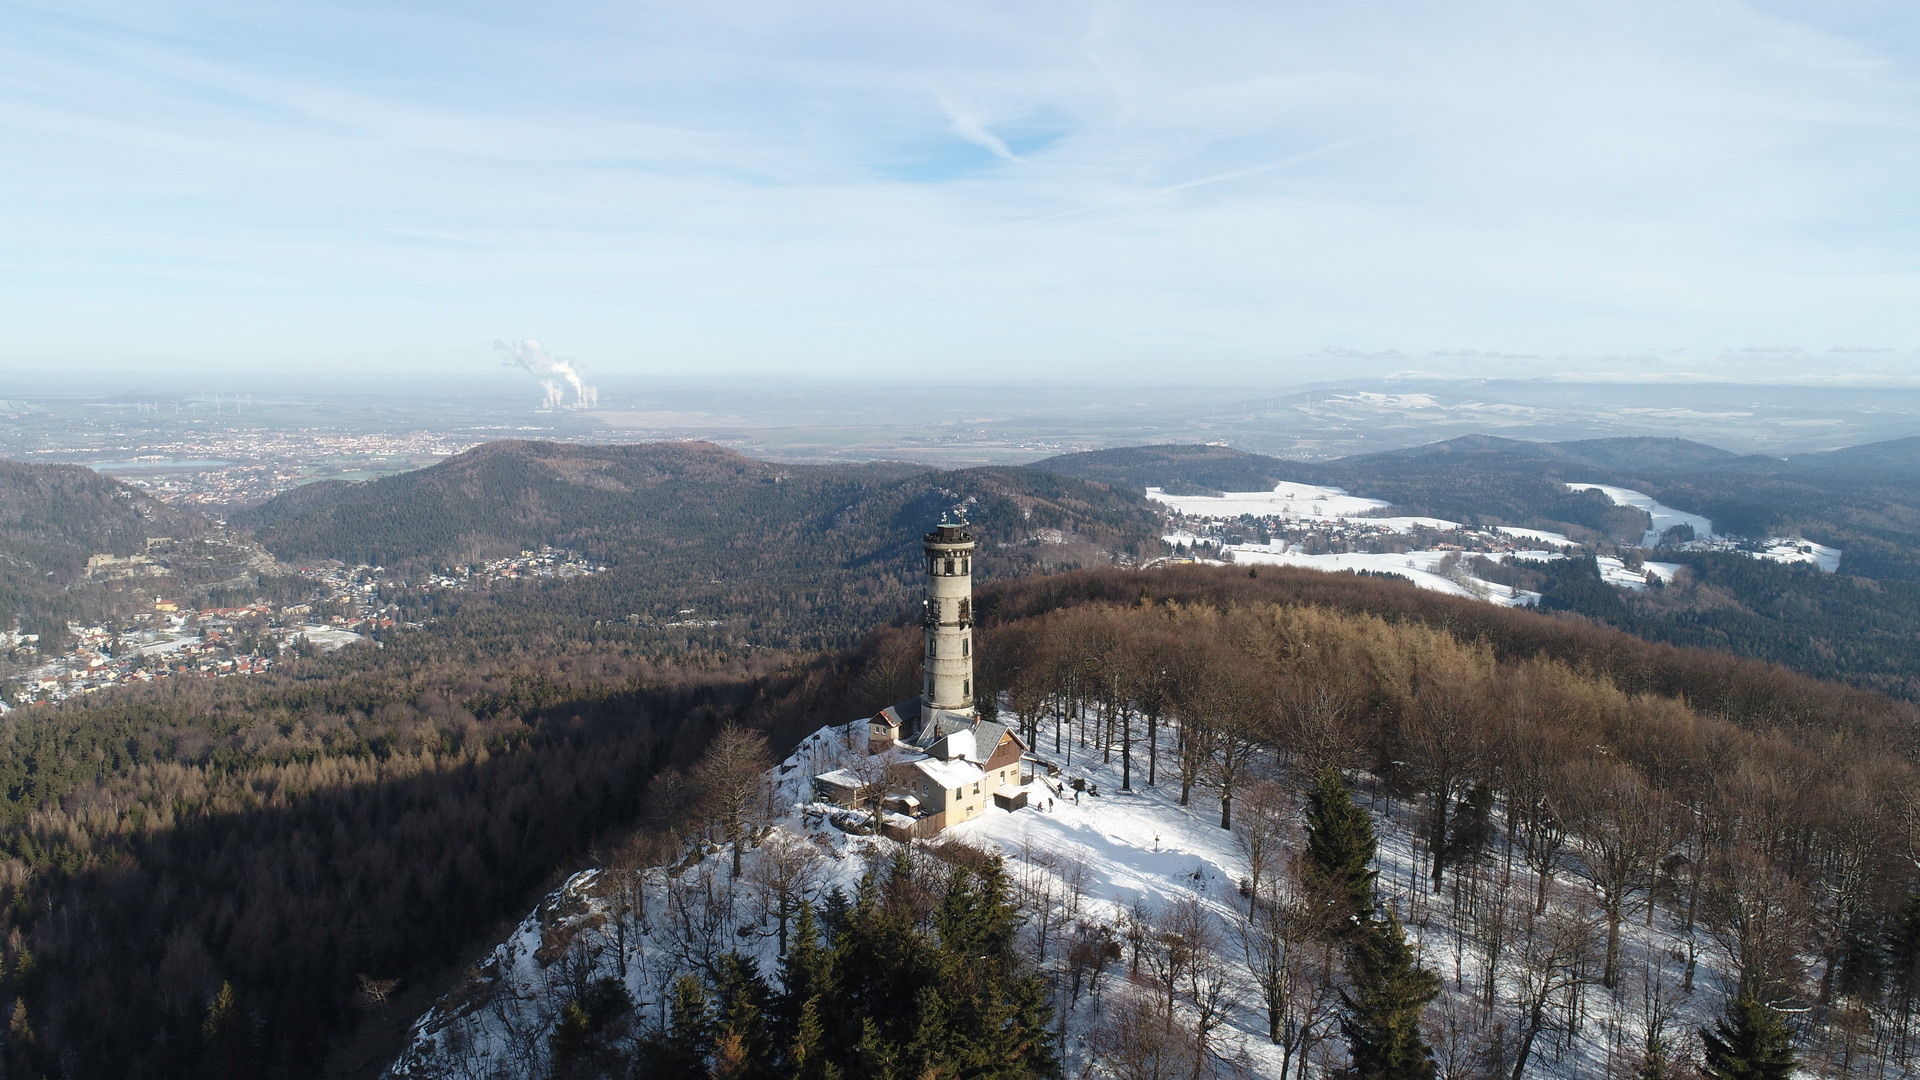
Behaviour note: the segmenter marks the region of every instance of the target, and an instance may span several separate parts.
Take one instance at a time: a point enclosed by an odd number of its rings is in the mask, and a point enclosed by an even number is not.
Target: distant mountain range
[[[1282,480],[1336,485],[1362,496],[1386,500],[1407,513],[1429,514],[1463,522],[1550,528],[1571,523],[1613,535],[1604,504],[1566,492],[1564,482],[1603,483],[1642,490],[1668,505],[1711,518],[1719,531],[1751,537],[1793,531],[1848,552],[1843,572],[1864,577],[1920,581],[1920,438],[1909,438],[1784,459],[1755,455],[1743,456],[1680,438],[1622,438],[1543,443],[1474,435],[1416,447],[1316,463],[1297,462],[1215,446],[1154,446],[1095,451],[1046,459],[1029,467],[1130,488],[1159,487],[1175,495],[1269,489]]]
[[[1628,438],[1542,443],[1478,436],[1319,463],[1298,462],[1211,445],[1166,444],[1065,455],[1025,466],[933,471],[912,464],[794,465],[759,461],[706,442],[589,446],[510,440],[487,444],[425,469],[363,483],[315,483],[233,515],[229,521],[288,564],[330,560],[386,566],[405,578],[550,544],[573,549],[612,568],[589,583],[505,600],[542,625],[692,612],[755,643],[807,648],[840,645],[909,608],[921,534],[944,514],[963,513],[983,539],[982,574],[1002,577],[1149,558],[1159,553],[1163,519],[1144,489],[1190,494],[1270,489],[1282,480],[1339,486],[1412,513],[1483,525],[1509,524],[1630,545],[1646,527],[1645,514],[1593,492],[1568,492],[1566,481],[1633,487],[1740,536],[1797,533],[1844,550],[1839,576],[1701,562],[1697,579],[1721,581],[1633,624],[1643,635],[1764,655],[1822,675],[1859,680],[1914,668],[1885,687],[1920,693],[1920,656],[1892,661],[1886,630],[1920,613],[1920,437],[1782,459],[1739,455],[1684,439]],[[87,556],[134,553],[148,536],[205,533],[216,525],[78,467],[0,465],[0,620],[73,618]],[[1841,647],[1873,626],[1874,644]],[[1618,604],[1590,612],[1619,622]],[[1878,593],[1846,583],[1877,580]]]

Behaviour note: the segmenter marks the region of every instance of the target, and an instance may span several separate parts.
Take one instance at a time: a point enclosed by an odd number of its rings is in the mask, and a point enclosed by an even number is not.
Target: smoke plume
[[[493,346],[508,356],[508,362],[524,369],[540,381],[545,391],[542,409],[548,411],[564,408],[579,409],[597,406],[597,389],[585,384],[581,373],[571,361],[552,355],[536,339],[516,339],[512,342],[496,341]],[[570,404],[566,402],[563,382],[573,388],[574,400]]]

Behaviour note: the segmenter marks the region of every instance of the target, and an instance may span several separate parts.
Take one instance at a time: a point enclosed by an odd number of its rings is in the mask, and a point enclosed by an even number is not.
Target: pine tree
[[[1728,1003],[1725,1016],[1716,1021],[1714,1032],[1699,1029],[1705,1051],[1703,1072],[1714,1080],[1789,1080],[1795,1067],[1790,1034],[1776,1012],[1749,994],[1743,994]]]
[[[1418,1027],[1422,1011],[1440,992],[1440,978],[1421,966],[1397,919],[1391,916],[1385,921],[1366,922],[1350,948],[1348,962],[1351,988],[1341,991],[1342,1014],[1338,1025],[1347,1041],[1355,1080],[1433,1080],[1436,1074],[1435,1060]]]
[[[832,956],[821,944],[818,924],[811,904],[803,900],[793,926],[787,952],[780,960],[780,993],[774,997],[771,1008],[779,1041],[784,1046],[797,1038],[803,1008],[813,1000],[832,997]],[[822,1022],[816,1009],[815,1023]]]
[[[949,1044],[953,1037],[946,1006],[937,990],[931,986],[924,986],[916,993],[913,1005],[915,1020],[914,1031],[901,1056],[900,1073],[906,1076],[946,1075],[959,1070],[952,1068]]]
[[[223,982],[208,1009],[202,1028],[202,1060],[199,1075],[213,1078],[226,1077],[250,1077],[256,1074],[256,1047],[251,1022],[241,1007],[231,983]]]
[[[668,988],[669,1025],[650,1039],[645,1054],[647,1074],[673,1078],[705,1076],[713,1046],[713,1023],[707,990],[697,977],[681,974]]]
[[[864,1080],[892,1080],[896,1075],[896,1049],[883,1035],[871,1017],[863,1017],[861,1023],[862,1035],[854,1049],[856,1065],[856,1076]]]
[[[1001,860],[996,855],[977,875],[962,868],[955,871],[950,879],[948,890],[934,916],[934,925],[944,949],[960,956],[1005,959],[1010,952],[1019,923],[1019,916],[1012,902]]]
[[[842,1071],[828,1059],[824,1028],[820,1015],[821,998],[816,996],[803,1003],[797,1018],[795,1035],[787,1045],[786,1064],[788,1072],[794,1080],[839,1080]]]
[[[720,979],[716,988],[721,1010],[714,1029],[717,1058],[727,1058],[727,1076],[733,1080],[754,1080],[771,1075],[774,1041],[768,1027],[766,1014],[771,993],[753,960],[729,952],[720,961]]]
[[[1306,812],[1308,872],[1318,884],[1339,899],[1340,908],[1329,922],[1337,926],[1362,927],[1371,920],[1375,912],[1374,885],[1377,872],[1371,867],[1377,848],[1377,838],[1367,811],[1355,804],[1339,772],[1330,769],[1323,772],[1310,795]]]

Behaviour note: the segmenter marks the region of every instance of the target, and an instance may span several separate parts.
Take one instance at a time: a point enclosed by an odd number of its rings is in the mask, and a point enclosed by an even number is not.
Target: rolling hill
[[[176,510],[124,484],[78,465],[45,465],[0,461],[0,630],[10,629],[17,617],[26,631],[57,635],[68,620],[96,616],[111,600],[102,589],[87,589],[86,569],[89,557],[103,553],[122,557],[145,554],[149,538],[197,539],[215,532],[213,525],[199,514]]]
[[[575,549],[611,568],[591,581],[513,600],[577,619],[665,618],[685,614],[719,622],[752,644],[841,644],[906,610],[919,558],[918,538],[944,514],[961,510],[985,540],[979,567],[989,577],[1131,560],[1158,552],[1159,514],[1140,494],[1104,484],[1020,468],[983,468],[940,473],[904,465],[808,466],[762,462],[705,442],[590,446],[506,440],[484,445],[427,469],[360,484],[313,485],[234,516],[275,554],[290,561],[328,558],[381,565],[408,576],[547,544]]]

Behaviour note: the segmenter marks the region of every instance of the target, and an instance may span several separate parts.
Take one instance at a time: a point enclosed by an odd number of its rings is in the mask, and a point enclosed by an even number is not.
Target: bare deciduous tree
[[[1093,1046],[1094,1058],[1118,1080],[1200,1080],[1193,1071],[1195,1061],[1200,1059],[1196,1052],[1197,1042],[1191,1029],[1170,1014],[1162,1011],[1145,994],[1131,992],[1122,996],[1112,1011],[1108,1022],[1094,1032]]]
[[[1241,811],[1232,828],[1236,846],[1249,865],[1247,887],[1250,911],[1257,907],[1266,878],[1285,857],[1285,847],[1293,811],[1292,797],[1277,784],[1262,781],[1251,785],[1243,798]]]
[[[1717,862],[1708,882],[1703,907],[1703,924],[1728,957],[1738,975],[1738,991],[1776,1008],[1797,999],[1808,910],[1803,888],[1753,848],[1741,846]]]
[[[1617,985],[1621,925],[1647,897],[1659,859],[1669,850],[1674,834],[1670,806],[1631,769],[1602,761],[1591,761],[1571,775],[1569,787],[1586,869],[1608,923],[1602,983],[1610,989]]]
[[[1479,778],[1486,766],[1489,730],[1483,716],[1485,705],[1468,670],[1441,670],[1428,674],[1401,715],[1399,728],[1408,770],[1429,801],[1427,839],[1431,855],[1431,887],[1436,893],[1441,890],[1446,862],[1449,818],[1454,802]]]
[[[765,801],[764,773],[771,765],[765,735],[730,722],[715,737],[695,770],[694,777],[702,792],[702,800],[710,816],[720,823],[732,847],[732,873],[737,878],[741,870],[742,852],[755,817]]]
[[[1599,941],[1599,931],[1595,919],[1567,904],[1542,916],[1523,914],[1516,935],[1515,979],[1519,1046],[1510,1080],[1521,1080],[1536,1040],[1548,1023],[1548,1005],[1555,995],[1568,991],[1592,977],[1593,962]]]
[[[776,917],[779,956],[787,955],[789,921],[798,913],[800,905],[820,874],[824,860],[819,848],[812,841],[778,827],[768,837],[747,876],[759,895],[763,910],[771,911]]]
[[[1297,874],[1282,870],[1265,878],[1247,915],[1239,919],[1235,928],[1243,961],[1259,987],[1267,1015],[1269,1040],[1281,1048],[1282,1062],[1278,1080],[1297,1070],[1303,1077],[1307,1048],[1333,1016],[1337,1004],[1334,954],[1327,929],[1317,919],[1318,908],[1299,890]]]

